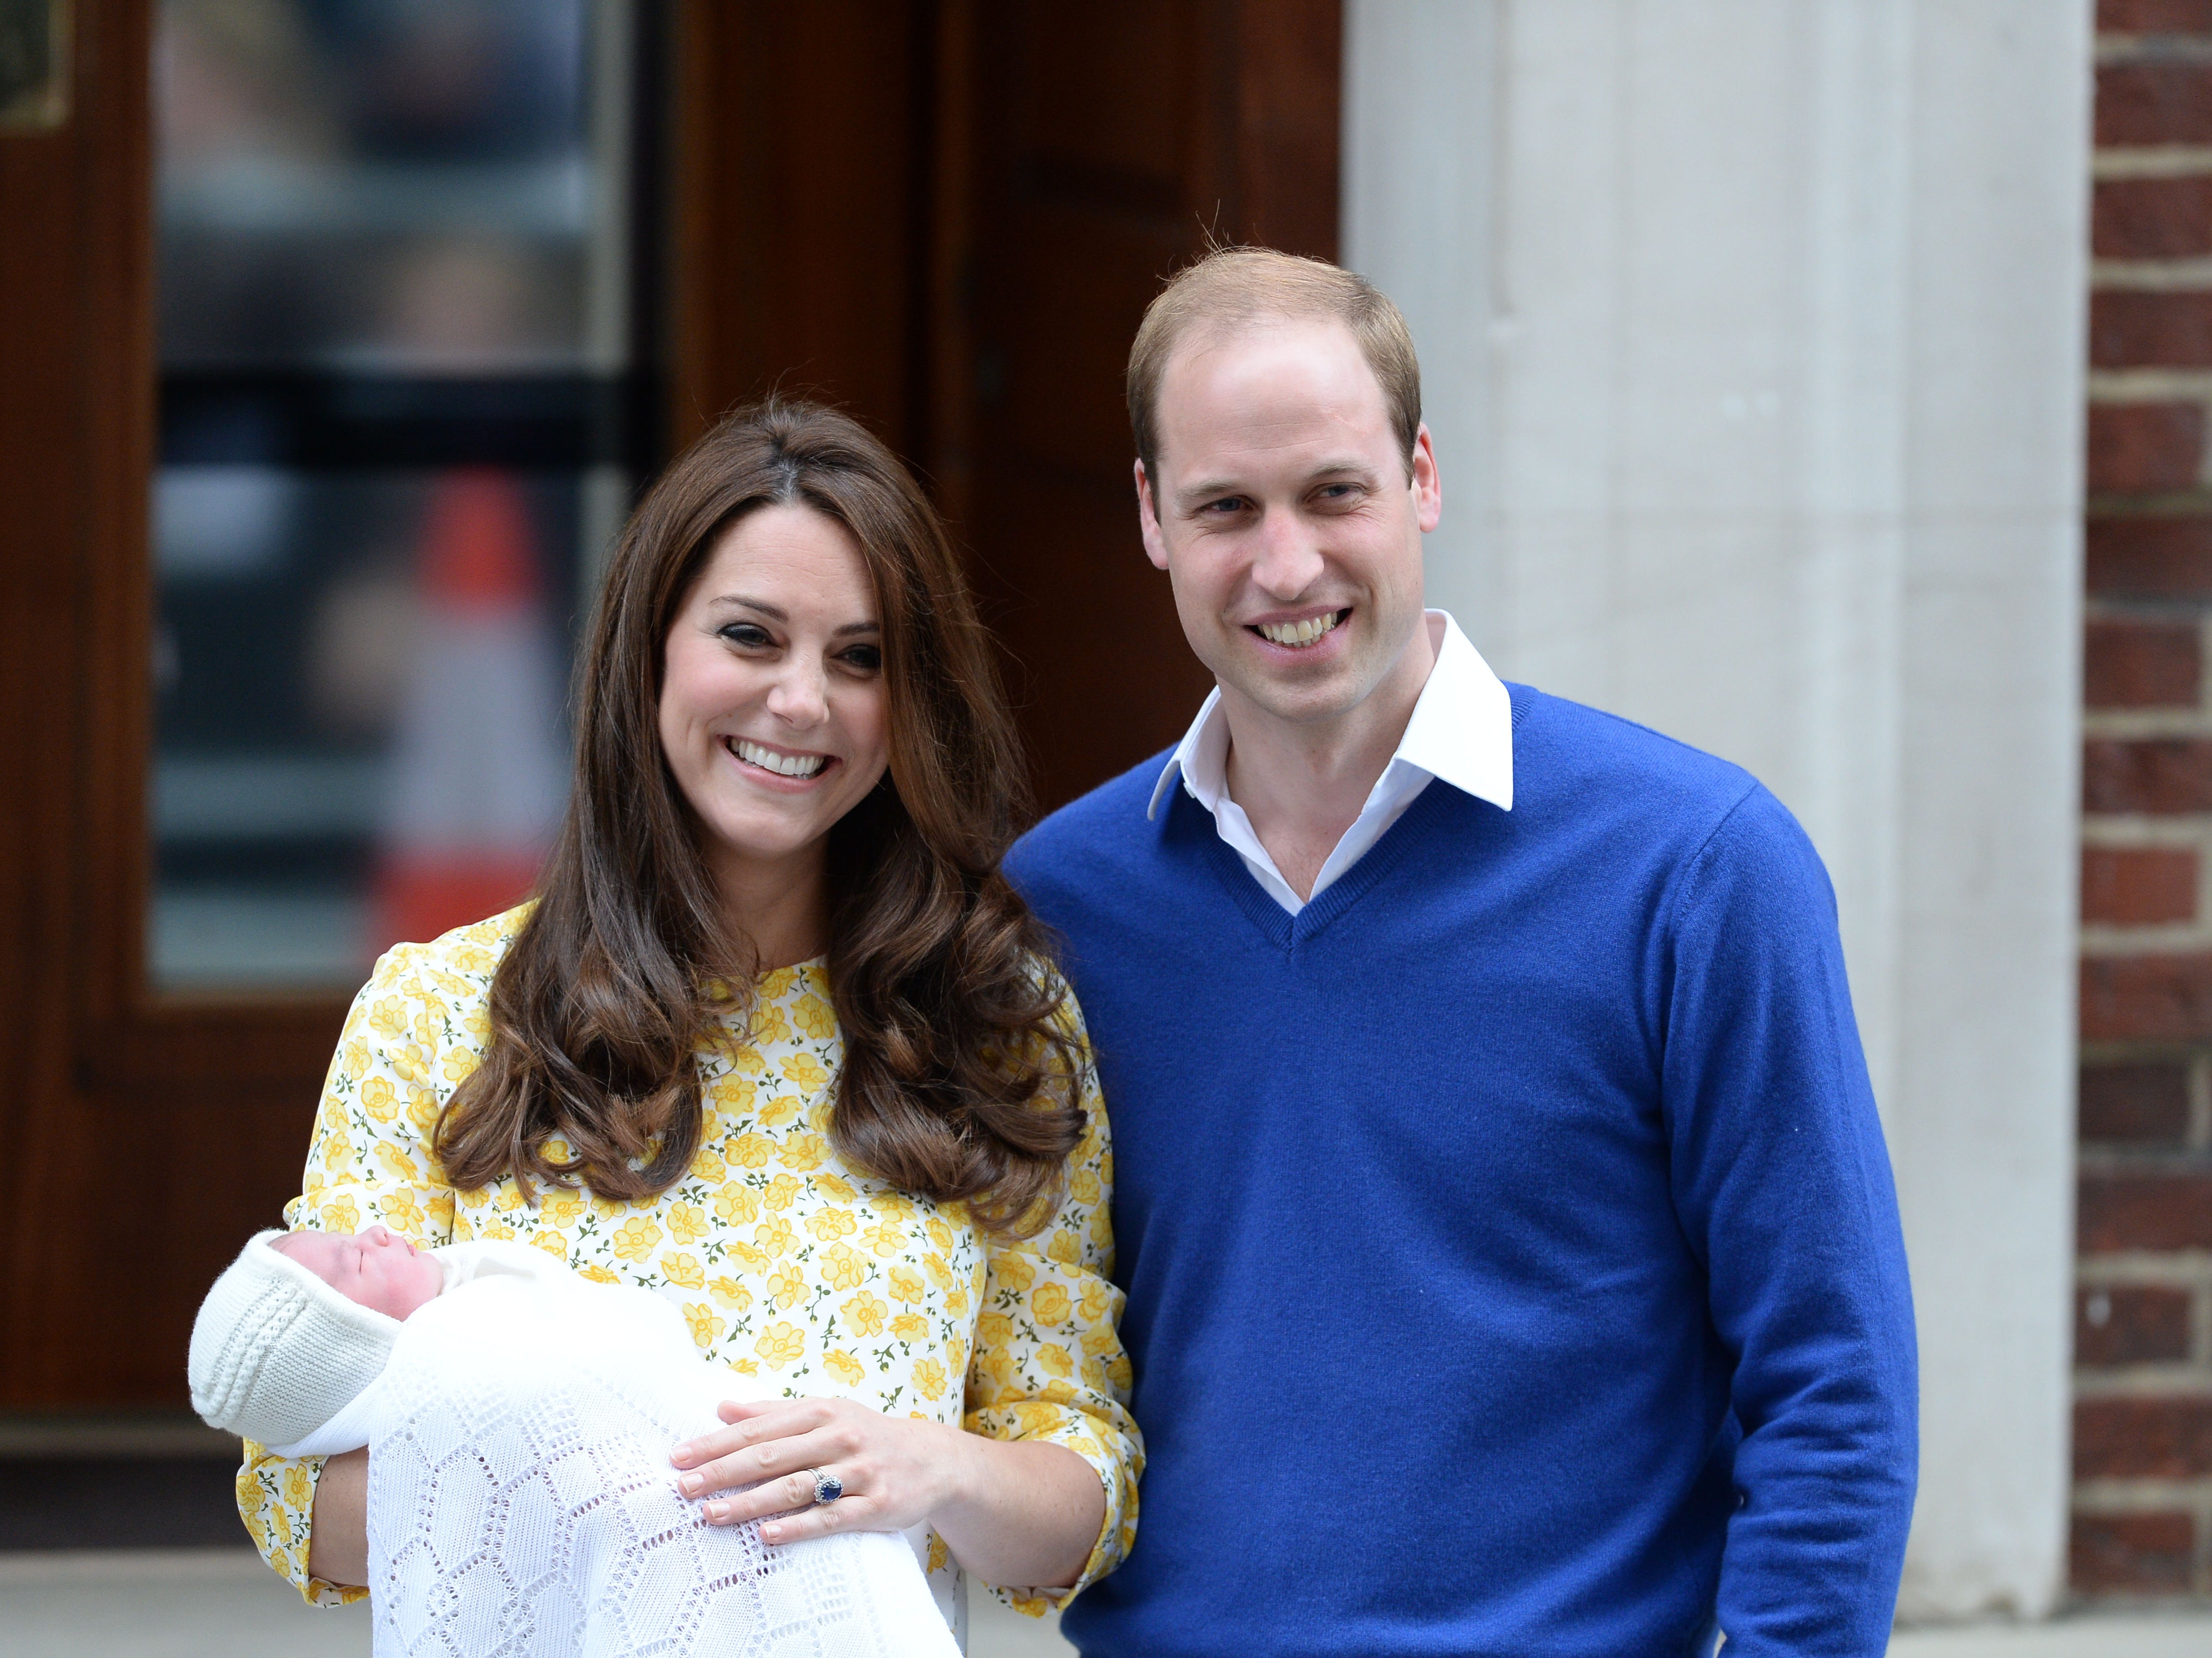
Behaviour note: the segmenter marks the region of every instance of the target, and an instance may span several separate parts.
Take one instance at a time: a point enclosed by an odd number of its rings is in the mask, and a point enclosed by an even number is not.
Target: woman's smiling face
[[[879,610],[860,548],[842,525],[804,505],[757,507],[724,531],[678,609],[666,641],[657,720],[670,769],[702,827],[702,851],[727,892],[799,859],[819,858],[830,829],[875,787],[889,763]]]

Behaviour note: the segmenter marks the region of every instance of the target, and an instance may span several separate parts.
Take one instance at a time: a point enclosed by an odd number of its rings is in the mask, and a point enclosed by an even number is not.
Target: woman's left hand
[[[957,1499],[973,1436],[955,1427],[884,1415],[845,1399],[821,1398],[722,1404],[718,1413],[728,1426],[676,1446],[671,1459],[684,1473],[678,1485],[687,1496],[704,1500],[705,1518],[717,1526],[760,1520],[763,1541],[784,1545],[840,1531],[892,1531],[909,1527]],[[832,1476],[842,1485],[842,1495],[830,1503],[816,1502],[816,1475]]]

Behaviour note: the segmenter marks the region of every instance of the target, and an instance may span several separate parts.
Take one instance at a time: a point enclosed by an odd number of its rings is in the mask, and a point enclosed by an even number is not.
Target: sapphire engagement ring
[[[815,1502],[818,1504],[834,1503],[843,1496],[843,1484],[835,1475],[817,1470],[811,1470],[814,1477],[813,1490]]]

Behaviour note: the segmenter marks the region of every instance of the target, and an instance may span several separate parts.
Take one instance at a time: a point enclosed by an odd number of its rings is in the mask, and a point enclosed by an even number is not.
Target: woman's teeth
[[[778,774],[795,778],[806,778],[817,774],[827,764],[827,756],[817,755],[806,756],[785,754],[740,738],[725,740],[732,751],[742,760]]]
[[[1334,629],[1348,612],[1340,610],[1298,623],[1257,624],[1256,630],[1266,639],[1279,645],[1294,647],[1309,646]]]

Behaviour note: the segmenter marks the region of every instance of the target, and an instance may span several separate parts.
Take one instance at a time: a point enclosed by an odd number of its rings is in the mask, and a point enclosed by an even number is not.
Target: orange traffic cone
[[[487,468],[448,472],[433,486],[417,560],[424,621],[398,730],[374,893],[375,944],[423,940],[511,907],[530,891],[565,797],[568,769],[560,731],[561,675],[543,600],[540,568],[527,501],[512,476]]]

